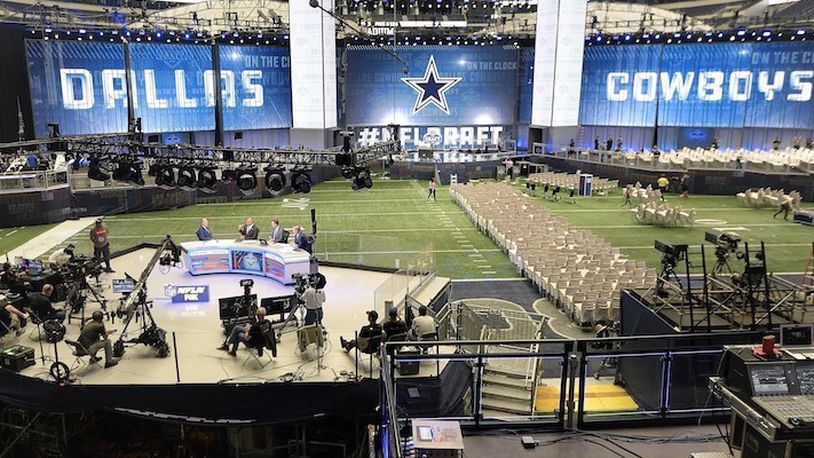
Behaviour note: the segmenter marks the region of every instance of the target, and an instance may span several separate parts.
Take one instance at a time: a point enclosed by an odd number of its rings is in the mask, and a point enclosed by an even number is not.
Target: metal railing
[[[728,408],[714,400],[708,385],[709,377],[716,375],[724,346],[758,343],[765,332],[747,332],[661,335],[570,340],[563,339],[486,341],[480,340],[450,340],[420,343],[426,348],[421,354],[399,352],[399,348],[416,344],[408,342],[387,342],[381,350],[382,423],[386,428],[386,444],[393,456],[402,457],[408,438],[398,434],[414,418],[433,418],[459,421],[463,427],[541,426],[557,429],[579,429],[626,425],[653,426],[703,421],[723,421],[729,413]],[[484,408],[484,395],[495,391],[483,374],[494,362],[503,360],[536,360],[529,412],[495,415]],[[399,372],[411,364],[419,367],[416,375],[403,375]],[[528,348],[530,351],[491,351],[497,346],[504,348]],[[425,399],[410,397],[411,389],[419,387]]]
[[[31,171],[8,172],[0,174],[0,193],[15,193],[37,191],[41,191],[50,189],[63,188],[69,186],[71,179],[71,173],[67,170],[56,171],[52,170],[35,170]]]

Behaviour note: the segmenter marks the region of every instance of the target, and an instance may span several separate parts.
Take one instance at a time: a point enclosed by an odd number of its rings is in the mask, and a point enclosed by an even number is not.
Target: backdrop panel
[[[226,84],[223,94],[223,121],[225,130],[286,128],[291,126],[292,121],[291,110],[291,85],[289,48],[280,47],[219,46],[222,79]]]
[[[142,119],[142,131],[147,132],[166,132],[208,130],[214,129],[214,73],[212,69],[211,47],[202,45],[137,43],[130,45],[131,62],[135,75],[135,116]],[[224,96],[238,98],[235,93],[236,81],[222,75]]]
[[[107,133],[121,133],[127,131],[126,86],[124,78],[124,48],[122,44],[64,41],[26,40],[26,48],[35,132],[36,137],[48,137],[47,124],[59,124],[61,135],[69,135]]]
[[[396,48],[396,53],[410,65],[407,75],[402,73],[403,65],[377,48],[368,46],[352,46],[347,49],[346,118],[349,125],[381,126],[393,123],[409,126],[514,125],[517,111],[517,51],[514,47],[429,46]]]
[[[659,126],[723,127],[732,128],[754,127],[796,129],[809,129],[814,121],[814,42],[753,43],[706,43],[663,45],[644,45],[594,46],[586,48],[580,121],[584,125],[655,126],[657,117]]]

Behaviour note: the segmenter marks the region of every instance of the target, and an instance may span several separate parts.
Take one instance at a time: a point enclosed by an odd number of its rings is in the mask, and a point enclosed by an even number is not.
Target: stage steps
[[[489,360],[483,370],[483,387],[481,404],[484,416],[497,416],[516,415],[527,416],[532,415],[532,396],[531,387],[527,380],[531,368],[524,364],[517,364],[518,360]]]

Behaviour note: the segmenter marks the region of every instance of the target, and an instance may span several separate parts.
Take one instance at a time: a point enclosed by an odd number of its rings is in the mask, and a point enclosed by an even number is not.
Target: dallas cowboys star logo
[[[434,105],[448,115],[450,114],[445,93],[463,79],[460,77],[441,77],[438,72],[434,58],[434,56],[430,56],[429,62],[423,77],[403,78],[401,80],[419,93],[414,106],[412,114],[416,114],[425,107],[431,104]]]

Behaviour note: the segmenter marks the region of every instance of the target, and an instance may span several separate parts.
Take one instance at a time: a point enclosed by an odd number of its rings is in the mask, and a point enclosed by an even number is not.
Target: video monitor
[[[253,294],[247,297],[242,295],[240,296],[228,297],[219,299],[219,314],[220,320],[231,320],[249,317],[257,303],[257,294]]]
[[[132,278],[126,278],[122,279],[112,279],[112,289],[114,293],[119,294],[128,294],[133,292],[135,285],[135,280]]]
[[[296,295],[290,295],[284,296],[263,298],[261,301],[261,307],[265,308],[267,315],[273,315],[278,314],[283,315],[286,313],[290,312],[296,299]]]
[[[789,384],[784,365],[759,364],[750,366],[750,375],[754,396],[766,395],[789,394]]]
[[[207,248],[205,249],[200,249],[188,252],[190,271],[194,274],[217,273],[225,273],[230,271],[230,253],[228,249],[214,248]]]
[[[231,267],[232,271],[263,274],[263,256],[260,252],[245,250],[232,250],[231,255]]]
[[[780,331],[780,342],[781,346],[814,346],[814,325],[810,324],[796,324],[792,325],[782,325]]]
[[[36,275],[42,272],[43,270],[43,265],[41,261],[35,260],[28,260],[27,263],[27,269],[26,269],[30,275]]]

